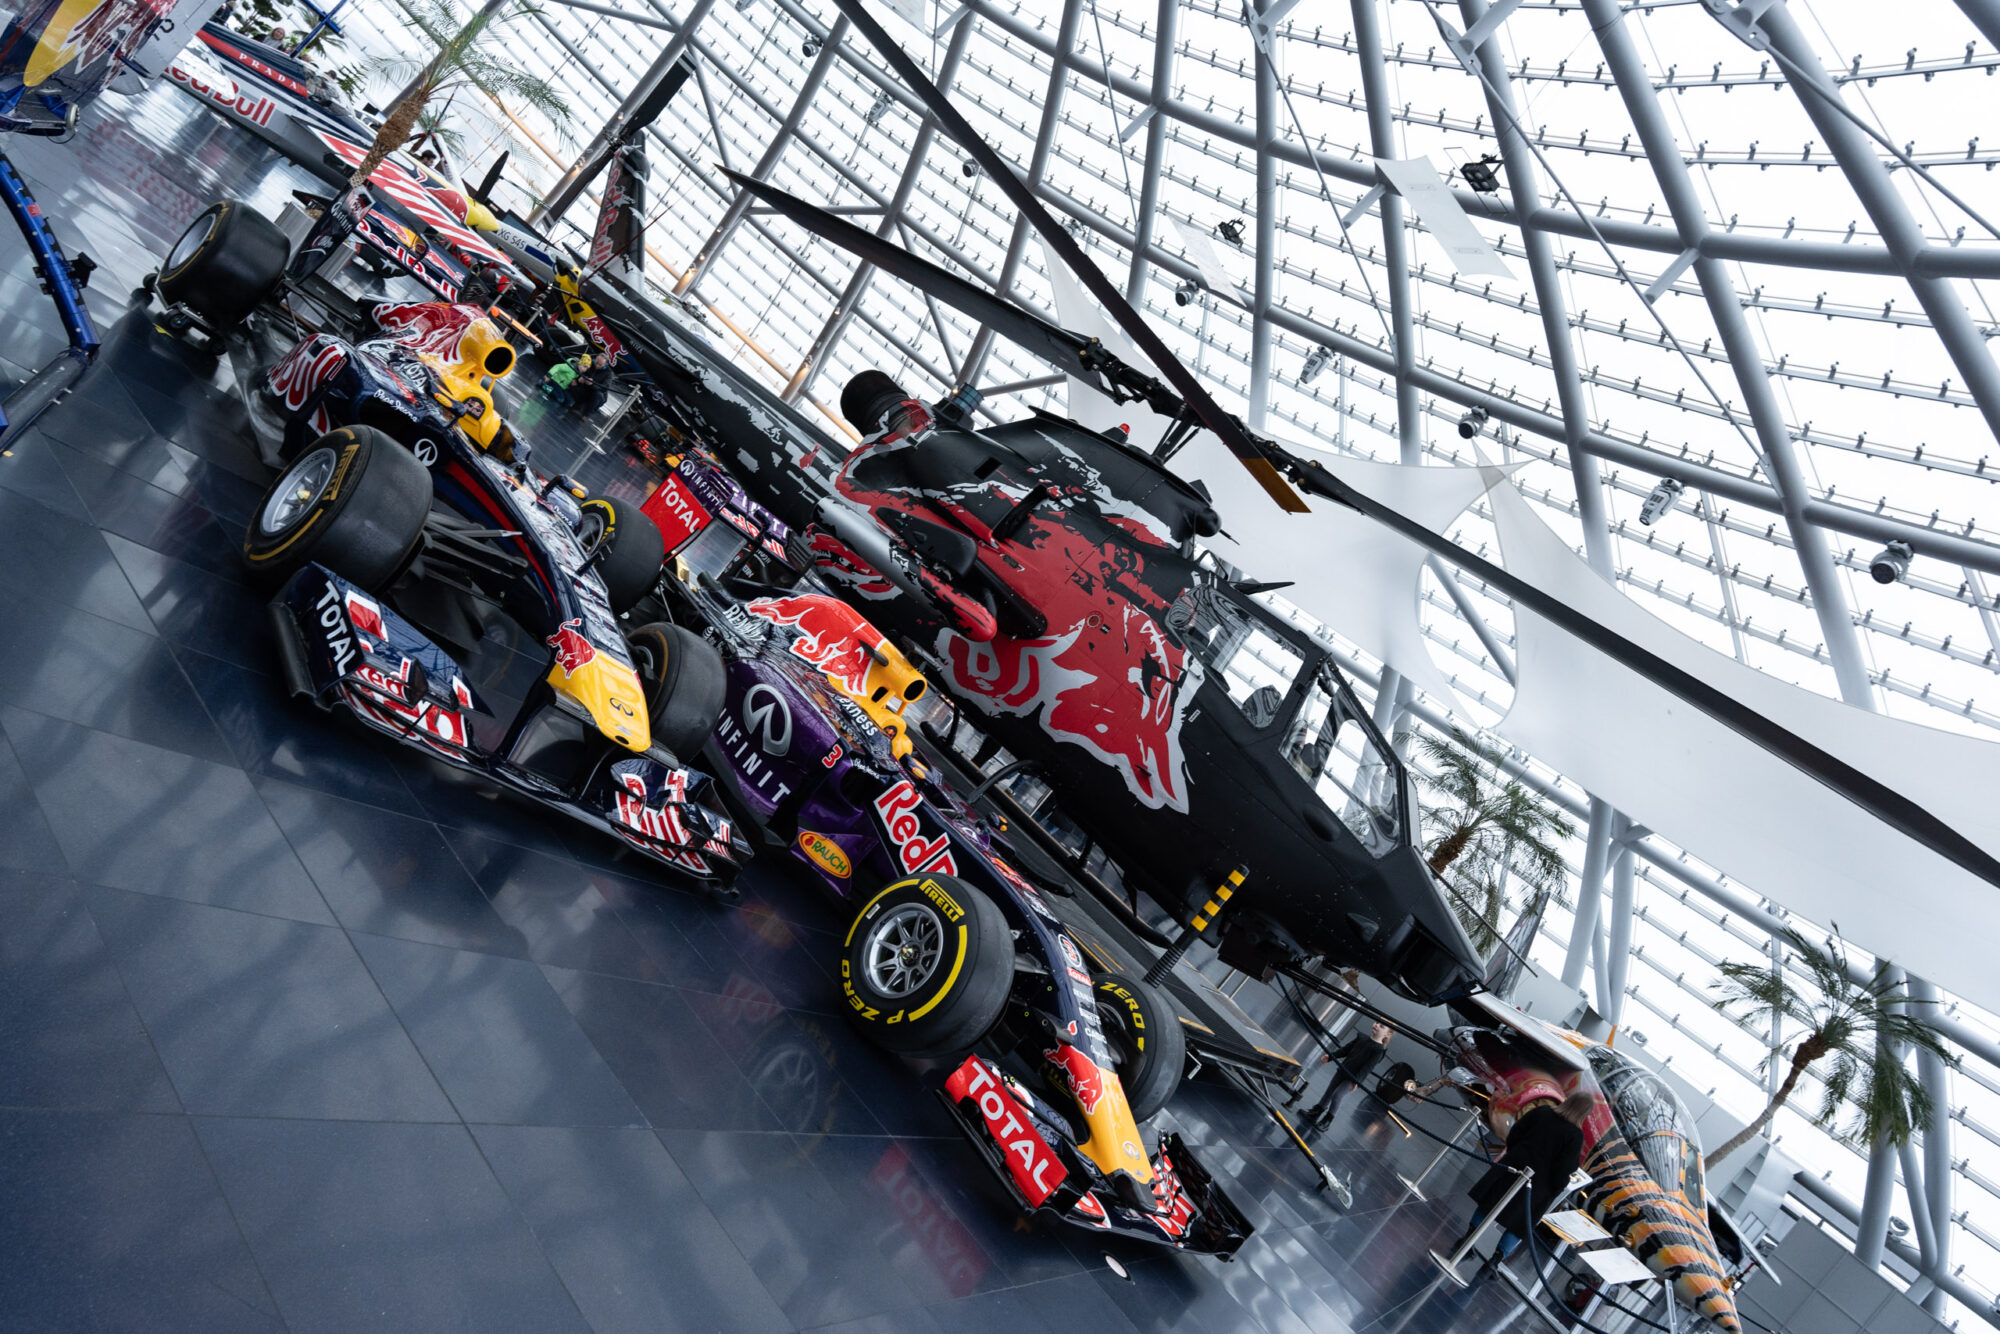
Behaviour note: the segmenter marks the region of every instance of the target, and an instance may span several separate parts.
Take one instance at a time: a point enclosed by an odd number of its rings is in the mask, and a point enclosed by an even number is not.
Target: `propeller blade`
[[[471,191],[472,197],[481,203],[491,206],[491,194],[499,182],[510,154],[503,150],[488,171],[478,187]]]
[[[1094,263],[1089,260],[1068,232],[1059,226],[1007,163],[978,134],[937,87],[867,11],[861,0],[835,0],[839,9],[885,59],[897,75],[918,95],[943,127],[1008,196],[1015,206],[1168,380],[1194,414],[1251,473],[1272,499],[1288,512],[1306,512],[1309,508],[1280,472],[1272,457],[1232,414],[1227,413]]]
[[[796,224],[973,318],[993,326],[996,331],[1064,372],[1081,377],[1108,394],[1128,399],[1133,393],[1119,393],[1119,381],[1134,379],[1150,383],[1149,405],[1171,416],[1179,409],[1179,400],[1151,378],[1125,368],[1131,375],[1119,377],[1106,361],[1116,362],[1098,341],[1070,333],[858,226],[764,182],[724,168],[732,181]]]
[[[1354,488],[1316,465],[1271,444],[1304,491],[1353,509],[1458,566],[1506,594],[1512,600],[1670,692],[1857,805],[1896,830],[1993,885],[2000,886],[2000,859],[1910,798],[1738,700],[1515,575]]]

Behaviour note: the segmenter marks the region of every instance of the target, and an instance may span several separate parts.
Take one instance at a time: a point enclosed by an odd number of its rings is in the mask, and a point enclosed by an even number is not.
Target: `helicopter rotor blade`
[[[1209,428],[1284,510],[1303,513],[1308,508],[1286,478],[1291,477],[1310,493],[1353,509],[1490,582],[1521,603],[1825,785],[1896,830],[1993,885],[2000,888],[2000,859],[1907,797],[1684,670],[1502,569],[1368,496],[1275,443],[1254,438],[1234,416],[1225,412],[1012,170],[858,0],[834,2],[980,168],[997,183],[1032,226],[1183,397],[1195,418]]]
[[[1117,360],[1096,340],[1063,330],[1016,305],[858,226],[764,182],[724,168],[731,180],[792,222],[976,320],[990,325],[998,332],[1067,374],[1078,376],[1107,394],[1123,399],[1141,398],[1162,415],[1172,416],[1180,410],[1180,400],[1156,380]]]
[[[1030,189],[968,123],[948,99],[857,0],[835,0],[839,9],[925,104],[944,129],[1002,189],[1020,212],[1163,374],[1201,424],[1209,428],[1284,511],[1306,513],[1309,507],[1284,477],[1270,454],[1233,415],[1225,411],[1095,264],[1088,260],[1074,239],[1056,223]]]

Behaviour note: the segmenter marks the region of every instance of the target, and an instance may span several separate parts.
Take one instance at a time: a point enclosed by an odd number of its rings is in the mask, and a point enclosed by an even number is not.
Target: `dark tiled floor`
[[[1226,1087],[1190,1084],[1162,1119],[1195,1144],[1260,1230],[1234,1265],[1121,1248],[1132,1282],[1115,1277],[1085,1237],[1017,1219],[906,1066],[861,1043],[834,1011],[829,915],[780,868],[753,867],[739,908],[720,909],[588,832],[294,704],[275,684],[262,620],[235,563],[240,524],[263,483],[229,368],[158,338],[125,295],[191,215],[224,191],[270,210],[293,182],[263,149],[166,90],[101,105],[72,145],[9,144],[69,243],[103,263],[90,295],[108,346],[81,390],[0,455],[0,1329],[863,1331],[1413,1331],[1528,1328],[1533,1318],[1492,1287],[1438,1296],[1422,1253],[1464,1217],[1462,1164],[1433,1175],[1433,1203],[1407,1203],[1395,1178],[1430,1157],[1429,1142],[1349,1120],[1327,1136],[1328,1155],[1356,1177],[1354,1208],[1333,1207],[1270,1125]],[[17,376],[59,345],[12,234],[0,241],[0,377]],[[532,664],[499,632],[473,665],[478,687],[510,706]],[[552,467],[577,458],[579,430],[532,402],[516,415]],[[631,460],[598,455],[585,480],[636,497],[645,484]]]

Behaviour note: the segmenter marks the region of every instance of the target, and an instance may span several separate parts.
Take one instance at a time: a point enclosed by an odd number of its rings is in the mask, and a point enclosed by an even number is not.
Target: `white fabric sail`
[[[1499,733],[1694,855],[1778,903],[1988,1009],[2000,1006],[2000,973],[1992,965],[1993,940],[2000,939],[2000,891],[1861,810],[1825,785],[1543,619],[1516,606],[1518,691]],[[1596,576],[1508,484],[1490,492],[1508,570],[1916,801],[1989,851],[2000,853],[2000,745],[1864,711],[1781,681],[1710,650],[1648,613]]]

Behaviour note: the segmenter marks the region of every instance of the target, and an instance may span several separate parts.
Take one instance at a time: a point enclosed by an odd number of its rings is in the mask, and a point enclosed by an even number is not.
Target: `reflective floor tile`
[[[565,1126],[642,1126],[640,1112],[535,964],[519,960],[355,933],[353,943],[460,1116],[468,1123]]]
[[[90,908],[186,1109],[208,1114],[440,1121],[457,1117],[345,934],[340,930],[115,890],[89,890]]]
[[[295,1333],[362,1334],[366,1331],[461,1330],[492,1334],[551,1334],[588,1328],[520,1213],[505,1195],[464,1126],[197,1118],[195,1124],[225,1193],[290,1330]]]
[[[216,1334],[274,1334],[287,1328],[240,1233],[186,1117],[0,1109],[0,1290],[0,1323],[8,1328],[112,1334],[127,1330],[199,1330]]]
[[[802,1329],[909,1309],[918,1299],[871,1241],[862,1202],[846,1198],[831,1189],[791,1136],[662,1130],[660,1138],[789,1318]]]
[[[0,870],[0,1106],[178,1113],[180,1104],[78,888],[62,877]]]
[[[331,923],[331,913],[241,770],[16,709],[0,708],[0,718],[74,875],[84,881],[313,922]]]
[[[702,1334],[716,1330],[777,1334],[794,1328],[657,1137],[647,1130],[477,1126],[472,1130],[494,1173],[524,1217],[586,1319],[599,1334]]]
[[[563,1003],[653,1126],[662,1128],[776,1131],[781,1123],[747,1075],[712,1036],[690,1007],[690,996],[671,987],[545,966],[543,971]],[[816,1049],[801,1047],[771,1067],[784,1073],[771,1092],[781,1099],[809,1100],[831,1080]]]
[[[437,827],[426,821],[259,776],[252,783],[342,925],[353,931],[524,958],[528,952],[526,937],[500,917],[466,871]]]

